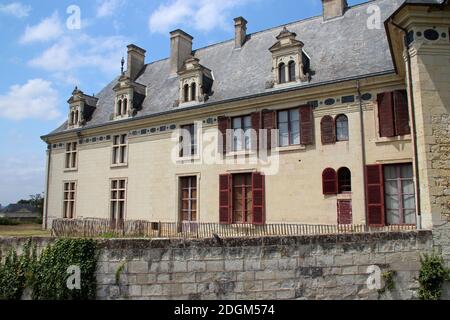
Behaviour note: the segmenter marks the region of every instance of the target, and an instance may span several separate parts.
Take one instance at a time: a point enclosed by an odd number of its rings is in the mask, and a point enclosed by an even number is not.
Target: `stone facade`
[[[166,240],[162,239],[148,240],[99,240],[100,253],[97,275],[99,299],[162,299],[219,300],[234,299],[281,299],[416,299],[418,284],[416,279],[420,268],[420,254],[440,251],[448,264],[450,263],[450,227],[444,226],[434,231],[422,231],[403,233],[391,233],[290,237],[276,237],[241,239],[226,239],[219,241],[213,239],[197,240]],[[368,288],[368,266],[377,265],[383,272],[394,271],[395,290],[381,294]],[[0,251],[3,255],[11,247],[20,248],[28,239],[0,239]],[[52,239],[33,239],[41,249],[50,243]],[[445,286],[443,298],[450,298],[449,286]]]

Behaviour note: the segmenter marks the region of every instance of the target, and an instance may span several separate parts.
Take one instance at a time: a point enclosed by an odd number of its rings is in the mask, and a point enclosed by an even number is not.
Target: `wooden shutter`
[[[252,224],[257,225],[265,225],[265,176],[260,173],[252,173],[252,200],[253,198],[252,205]]]
[[[253,112],[251,116],[252,129],[254,130],[256,136],[252,136],[252,150],[258,150],[259,148],[259,134],[261,127],[261,112]]]
[[[231,198],[232,176],[229,174],[224,174],[219,176],[219,220],[221,224],[231,224],[231,217],[232,219],[231,208],[232,202]]]
[[[272,141],[271,137],[272,133],[272,130],[276,129],[276,112],[271,110],[264,110],[262,113],[262,129],[266,129],[267,131],[267,137],[265,137],[266,144],[267,148],[267,150],[271,150],[272,146]]]
[[[367,165],[366,168],[366,188],[368,220],[368,224],[371,226],[385,226],[384,189],[383,169],[382,165]]]
[[[407,135],[411,133],[411,130],[409,122],[409,114],[407,94],[406,90],[394,91],[394,103],[395,121],[396,135]]]
[[[336,141],[336,136],[335,123],[333,117],[329,116],[324,116],[321,121],[321,134],[322,144],[326,145],[327,144],[334,144]]]
[[[310,145],[314,143],[314,126],[313,109],[311,105],[300,106],[300,122],[301,140],[301,144],[304,145]]]
[[[350,225],[353,223],[352,214],[352,201],[350,200],[338,200],[337,204],[338,212],[338,224],[346,225]]]
[[[222,138],[220,142],[220,138],[219,140],[219,151],[221,151],[223,155],[225,155],[227,151],[227,147],[228,135],[227,130],[230,129],[231,123],[231,121],[229,117],[219,117],[218,120],[218,128]]]
[[[322,177],[323,185],[323,194],[326,195],[334,195],[338,194],[338,183],[337,174],[335,170],[331,168],[328,168],[323,171]]]
[[[392,92],[388,92],[384,93],[378,94],[378,110],[380,137],[394,137],[395,135],[394,119],[393,102],[393,96]]]

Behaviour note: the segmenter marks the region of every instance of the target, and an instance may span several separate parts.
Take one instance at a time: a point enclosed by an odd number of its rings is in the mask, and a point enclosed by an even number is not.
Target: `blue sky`
[[[234,36],[233,18],[242,15],[249,21],[248,32],[255,32],[286,23],[321,14],[321,0],[223,0],[219,1],[201,0],[102,0],[80,1],[71,0],[7,1],[0,0],[0,98],[0,127],[2,135],[0,142],[0,204],[5,205],[44,191],[45,161],[45,145],[39,137],[53,130],[65,120],[67,111],[67,101],[76,84],[87,94],[97,93],[120,72],[120,60],[126,53],[126,45],[132,43],[147,49],[147,62],[165,58],[169,55],[169,31],[180,28],[194,36],[194,49],[218,42],[230,39]],[[77,23],[77,7],[81,18],[80,29]],[[365,1],[349,0],[350,6]]]

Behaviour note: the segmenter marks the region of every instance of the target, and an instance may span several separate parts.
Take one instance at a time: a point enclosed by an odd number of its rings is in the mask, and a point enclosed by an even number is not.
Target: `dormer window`
[[[193,57],[191,57],[185,61],[185,63],[181,71],[178,73],[180,77],[180,96],[179,100],[181,104],[200,102],[206,101],[212,93],[211,89],[213,84],[212,71],[200,65],[199,60]]]
[[[72,97],[68,100],[69,106],[69,112],[67,125],[67,129],[71,129],[78,128],[84,125],[91,119],[92,115],[95,110],[98,99],[93,96],[86,95],[80,90],[76,87],[72,94]]]
[[[118,83],[113,89],[116,93],[115,106],[114,113],[112,116],[111,120],[120,120],[135,116],[142,107],[142,104],[145,98],[146,94],[146,87],[142,85],[131,80],[126,74],[122,74],[118,81]]]
[[[290,83],[307,81],[309,78],[309,74],[307,73],[309,66],[309,60],[303,51],[304,44],[300,41],[296,39],[296,34],[284,28],[277,37],[278,42],[273,45],[269,50],[272,52],[275,86]],[[305,62],[307,66],[305,69]]]

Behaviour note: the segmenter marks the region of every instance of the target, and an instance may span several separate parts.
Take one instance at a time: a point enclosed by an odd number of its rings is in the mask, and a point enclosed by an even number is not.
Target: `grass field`
[[[9,237],[16,236],[20,237],[35,236],[50,236],[50,232],[48,231],[44,231],[42,230],[42,226],[38,224],[19,224],[21,225],[11,226],[4,226],[0,225],[0,237]]]

